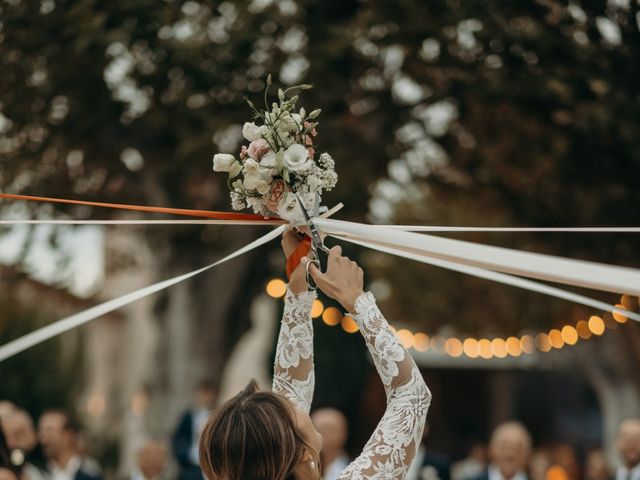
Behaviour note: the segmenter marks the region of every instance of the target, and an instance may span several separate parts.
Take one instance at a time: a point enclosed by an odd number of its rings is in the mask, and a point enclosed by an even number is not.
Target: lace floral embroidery
[[[371,293],[365,293],[356,300],[354,319],[358,324],[387,393],[387,407],[386,411],[360,456],[341,473],[340,480],[399,480],[405,477],[421,439],[431,395],[416,365],[391,330],[378,308]]]
[[[296,295],[287,290],[285,297],[285,306],[276,350],[274,370],[273,391],[287,398],[303,411],[309,412],[313,395],[315,380],[313,365],[313,328],[310,313],[313,301],[316,297],[315,292],[306,292]]]

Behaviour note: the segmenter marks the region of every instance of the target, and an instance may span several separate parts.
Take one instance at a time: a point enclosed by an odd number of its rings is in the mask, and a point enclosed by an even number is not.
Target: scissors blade
[[[316,191],[314,198],[314,202],[313,213],[314,217],[317,217],[319,215],[320,205],[320,194],[317,192]]]
[[[315,224],[312,220],[298,193],[295,193],[297,199],[306,221],[306,223],[310,231],[311,236],[314,248],[326,252],[330,251],[323,243],[322,239]]]

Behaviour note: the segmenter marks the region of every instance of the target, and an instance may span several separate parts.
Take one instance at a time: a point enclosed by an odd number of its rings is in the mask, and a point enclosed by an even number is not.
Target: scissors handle
[[[311,275],[309,271],[310,265],[314,264],[318,270],[321,270],[321,265],[319,257],[315,248],[312,247],[310,253],[311,260],[306,264],[305,268],[306,276],[308,287],[312,290],[317,290],[318,287],[315,281]]]

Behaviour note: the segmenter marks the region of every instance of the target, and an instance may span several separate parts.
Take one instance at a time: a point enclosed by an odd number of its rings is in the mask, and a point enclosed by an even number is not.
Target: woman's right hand
[[[334,246],[329,252],[326,272],[322,272],[313,264],[309,265],[308,268],[310,274],[319,288],[328,296],[336,300],[344,307],[347,312],[353,312],[356,299],[363,293],[364,277],[363,271],[355,261],[341,255],[342,251],[340,246]],[[309,261],[309,259],[303,257],[302,262],[306,265]]]
[[[305,269],[303,263],[305,256],[301,261],[301,262],[292,273],[289,282],[289,288],[292,293],[297,294],[308,290]],[[292,229],[284,232],[282,237],[281,244],[286,260],[294,252],[301,242],[304,237],[302,233]]]

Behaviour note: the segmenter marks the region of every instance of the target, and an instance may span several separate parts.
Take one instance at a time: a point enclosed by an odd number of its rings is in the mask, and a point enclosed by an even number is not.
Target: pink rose
[[[270,147],[268,143],[263,137],[259,139],[254,141],[249,145],[247,152],[254,160],[259,161],[263,155],[269,151]]]
[[[278,179],[273,181],[270,189],[268,193],[263,197],[263,201],[266,207],[272,212],[276,212],[280,202],[284,195],[288,190],[286,183],[282,179]]]
[[[305,135],[305,143],[308,147],[309,146],[313,145],[313,138],[311,136],[307,135],[306,137]]]
[[[315,150],[313,148],[309,148],[307,149],[308,153],[308,157],[311,159],[313,159],[315,154]]]
[[[245,159],[247,156],[247,152],[248,150],[246,146],[244,144],[241,148],[240,154],[239,155],[240,159]]]

